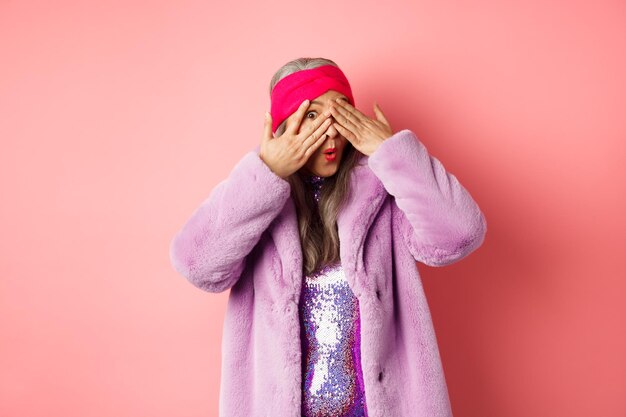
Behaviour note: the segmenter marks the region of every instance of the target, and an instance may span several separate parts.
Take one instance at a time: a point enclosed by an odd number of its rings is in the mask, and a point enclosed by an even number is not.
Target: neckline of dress
[[[319,202],[321,195],[321,189],[325,181],[325,177],[314,175],[309,175],[304,177],[304,182],[310,187],[313,194],[314,199],[316,203],[320,203]]]
[[[304,177],[305,182],[309,184],[316,185],[320,184],[324,182],[326,178],[321,176],[313,175],[308,175]]]

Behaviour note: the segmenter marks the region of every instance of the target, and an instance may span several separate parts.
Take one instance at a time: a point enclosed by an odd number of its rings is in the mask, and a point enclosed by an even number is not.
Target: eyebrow
[[[316,100],[314,100],[309,103],[311,104],[316,104],[320,105],[324,103],[321,102]],[[347,101],[349,100],[345,97],[341,97],[342,100]]]

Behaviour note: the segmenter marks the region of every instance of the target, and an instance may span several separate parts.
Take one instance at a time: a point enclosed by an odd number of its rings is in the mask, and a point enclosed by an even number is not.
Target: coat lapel
[[[355,295],[360,296],[361,288],[355,280],[357,270],[362,270],[364,266],[363,253],[367,233],[382,205],[388,195],[382,183],[368,166],[368,157],[364,156],[354,168],[351,177],[349,196],[343,210],[339,212],[337,220],[338,231],[340,242],[340,253],[343,267],[346,274],[346,278]]]
[[[355,281],[356,271],[363,268],[363,246],[367,233],[377,213],[388,195],[382,183],[367,165],[368,157],[363,155],[352,171],[350,179],[350,191],[342,210],[338,213],[337,224],[340,243],[340,255],[348,283],[355,294],[359,295],[360,289]],[[295,205],[293,199],[289,198],[282,210],[275,220],[270,232],[276,246],[282,265],[282,278],[292,290],[293,299],[298,300],[300,295],[302,280],[302,257]]]

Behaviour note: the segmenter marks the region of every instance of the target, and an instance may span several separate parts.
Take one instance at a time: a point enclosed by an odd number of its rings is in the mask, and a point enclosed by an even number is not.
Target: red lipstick
[[[335,160],[336,156],[336,148],[329,148],[323,151],[323,152],[327,161],[331,161]]]

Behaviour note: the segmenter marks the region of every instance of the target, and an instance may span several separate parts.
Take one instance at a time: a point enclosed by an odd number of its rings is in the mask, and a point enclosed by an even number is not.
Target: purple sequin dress
[[[344,417],[367,416],[367,412],[360,356],[360,326],[359,303],[347,282],[340,262],[324,266],[321,270],[304,277],[299,307],[301,327],[303,378],[302,417]],[[313,193],[315,201],[319,203],[320,191],[325,177],[310,176],[305,179]]]

